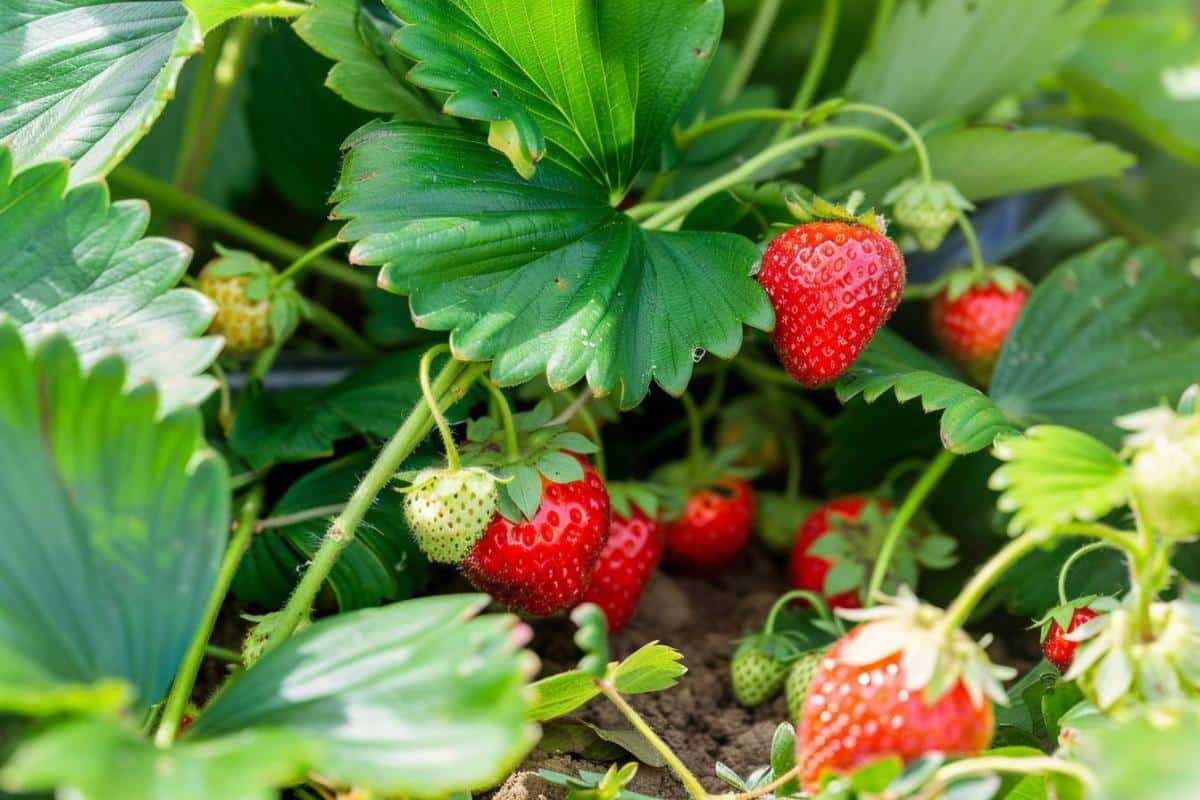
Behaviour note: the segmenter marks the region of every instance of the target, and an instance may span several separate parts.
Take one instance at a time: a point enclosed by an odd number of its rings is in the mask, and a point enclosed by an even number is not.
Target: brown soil
[[[727,671],[734,640],[761,625],[774,599],[787,588],[782,562],[754,547],[734,567],[713,581],[660,572],[648,586],[638,616],[612,641],[613,658],[622,658],[649,641],[659,640],[681,651],[688,671],[679,684],[667,691],[630,697],[630,702],[710,790],[729,790],[713,773],[715,762],[722,761],[743,777],[768,761],[771,738],[777,725],[787,717],[782,696],[757,709],[744,709],[733,700]],[[549,755],[538,750],[496,793],[497,800],[558,800],[565,792],[536,776],[537,768],[575,774],[581,769],[603,772],[607,766],[568,755]],[[540,623],[535,647],[543,657],[545,675],[571,668],[578,658],[568,626],[561,622]],[[629,789],[662,798],[685,798],[686,792],[667,770],[642,766]],[[601,698],[592,702],[577,716],[608,729],[629,727],[614,707]]]

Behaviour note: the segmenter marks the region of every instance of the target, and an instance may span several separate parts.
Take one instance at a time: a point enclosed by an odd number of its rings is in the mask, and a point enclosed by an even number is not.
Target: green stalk
[[[808,108],[815,97],[828,64],[837,30],[840,14],[841,0],[825,0],[817,39],[801,85],[793,101],[791,108],[795,111],[800,111]],[[782,128],[778,135],[782,137],[786,132],[786,128]]]
[[[766,122],[775,121],[798,124],[802,123],[809,115],[808,110],[795,110],[771,108],[750,108],[727,113],[697,124],[678,134],[676,138],[676,145],[681,149],[685,149],[693,145],[697,140],[730,127],[757,122]],[[865,128],[859,128],[861,139],[889,152],[895,152],[899,149],[894,141],[881,133]]]
[[[970,580],[947,609],[942,624],[944,631],[948,634],[964,624],[976,606],[1004,573],[1030,552],[1052,541],[1060,533],[1055,532],[1030,532],[1015,538],[994,554]]]
[[[312,248],[296,259],[273,279],[272,286],[278,287],[288,280],[293,279],[304,269],[321,256],[338,246],[341,241],[335,236],[329,238]]]
[[[694,480],[702,472],[703,436],[703,418],[690,393],[686,392],[680,398],[686,412],[688,422],[689,442],[687,459],[689,480]]]
[[[241,654],[232,649],[210,644],[205,646],[204,655],[230,664],[240,665],[242,662],[242,658]]]
[[[1059,601],[1060,605],[1066,605],[1069,600],[1066,589],[1066,583],[1069,571],[1074,564],[1084,556],[1099,549],[1113,547],[1106,541],[1096,541],[1082,547],[1077,550],[1065,561],[1060,569],[1057,586]]]
[[[450,353],[449,344],[439,344],[428,349],[423,355],[419,363],[419,382],[425,404],[429,409],[438,433],[442,440],[447,461],[448,469],[457,471],[461,468],[461,461],[454,438],[448,423],[439,406],[438,400],[431,387],[429,375],[433,358],[443,353]]]
[[[873,51],[879,47],[882,41],[892,17],[895,0],[879,0],[875,15],[869,35],[866,52]]]
[[[223,46],[230,30],[230,26],[220,26],[209,35],[199,59],[196,79],[191,91],[185,111],[183,130],[179,142],[172,179],[174,186],[178,184],[186,168],[204,120],[205,114],[217,64],[223,51]]]
[[[1016,775],[1043,775],[1047,773],[1059,774],[1073,779],[1080,783],[1089,797],[1099,793],[1097,779],[1090,769],[1082,764],[1051,756],[1016,757],[995,755],[980,757],[953,762],[938,769],[930,783],[916,796],[914,800],[932,800],[943,797],[947,788],[953,781],[972,776],[998,773]]]
[[[956,454],[944,449],[930,462],[892,519],[882,544],[871,575],[866,600],[868,605],[874,605],[881,589],[896,548],[908,524],[956,458]]]
[[[607,481],[606,457],[602,438],[594,416],[585,406],[578,411],[577,418],[584,427],[589,437],[598,448],[592,456],[596,470],[601,479]]]
[[[511,408],[504,394],[493,381],[485,379],[481,382],[489,394],[495,410],[499,415],[504,435],[504,446],[506,458],[511,462],[517,462],[520,458],[520,451],[515,422]]]
[[[985,265],[980,244],[973,226],[960,208],[957,212],[956,221],[965,239],[969,249],[972,262],[972,271],[976,279],[982,278],[985,272]]]
[[[109,175],[109,182],[130,195],[143,198],[161,210],[183,216],[200,226],[219,234],[231,237],[274,258],[290,263],[304,256],[308,249],[287,240],[239,217],[128,166],[122,164]],[[370,276],[334,259],[322,256],[314,259],[312,266],[323,275],[358,289],[367,290],[376,286]]]
[[[342,349],[356,355],[368,358],[373,358],[379,355],[377,348],[346,323],[336,314],[324,306],[305,297],[306,319],[311,325],[334,341]]]
[[[662,228],[681,219],[710,196],[748,180],[765,167],[806,148],[833,139],[871,140],[872,134],[856,127],[827,126],[803,133],[767,148],[735,169],[689,192],[672,202],[645,222],[642,227],[651,229]]]
[[[179,190],[190,193],[196,189],[208,166],[224,114],[230,98],[243,67],[250,39],[253,33],[253,19],[242,18],[233,23],[231,31],[223,42],[218,60],[211,75],[211,88],[207,95],[203,113],[183,158],[178,163],[173,182]]]
[[[707,800],[710,796],[696,777],[672,750],[629,704],[609,681],[597,681],[598,688],[622,714],[631,725],[662,758],[679,779],[693,800]]]
[[[903,117],[885,108],[865,103],[849,103],[837,109],[837,114],[854,113],[860,113],[874,116],[886,120],[902,130],[912,144],[918,159],[922,182],[928,187],[932,182],[933,178],[929,155],[923,139],[917,130]]]
[[[780,10],[781,0],[760,0],[759,6],[735,64],[722,91],[720,99],[723,106],[733,102],[744,87],[758,60]]]
[[[345,508],[326,531],[322,542],[291,597],[282,611],[276,628],[264,648],[264,653],[272,651],[290,637],[301,620],[309,615],[314,601],[344,549],[353,541],[358,526],[369,509],[404,461],[432,429],[434,423],[430,407],[422,400],[412,411],[380,453],[349,499]],[[452,360],[441,371],[431,386],[439,409],[444,410],[465,395],[470,386],[488,369],[488,363],[468,364]]]
[[[201,622],[184,657],[169,694],[155,737],[155,745],[162,748],[170,746],[175,740],[213,630],[230,585],[252,536],[262,503],[264,491],[262,484],[257,484],[247,494],[243,500],[235,530],[224,555]]]

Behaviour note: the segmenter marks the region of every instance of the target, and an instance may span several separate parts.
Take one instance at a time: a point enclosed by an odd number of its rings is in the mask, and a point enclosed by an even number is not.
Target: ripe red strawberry
[[[905,265],[901,252],[882,232],[864,223],[822,220],[798,225],[777,236],[767,247],[757,279],[764,286],[777,317],[772,337],[782,365],[802,384],[811,388],[826,383],[845,372],[899,305],[905,281]]]
[[[1087,622],[1097,617],[1098,613],[1090,608],[1084,607],[1074,608],[1066,631],[1057,621],[1051,620],[1048,630],[1042,644],[1042,651],[1046,659],[1062,673],[1066,673],[1070,668],[1074,660],[1075,653],[1079,644],[1065,638],[1066,634],[1074,631]]]
[[[754,510],[753,491],[749,483],[738,478],[724,477],[714,483],[689,495],[681,515],[666,526],[666,556],[669,562],[689,572],[707,575],[715,574],[726,568],[744,548],[752,532]]]
[[[849,653],[860,638],[876,637],[889,622],[860,625],[836,643],[811,679],[801,713],[797,739],[798,761],[802,766],[801,778],[806,793],[817,794],[823,772],[847,774],[864,763],[893,755],[907,762],[934,751],[950,755],[976,755],[986,748],[991,740],[994,720],[992,703],[985,695],[974,700],[961,678],[930,704],[920,687],[914,687],[906,672],[905,650],[900,644],[885,655],[867,663]],[[918,635],[910,646],[937,648],[937,640],[921,642]]]
[[[590,463],[576,456],[583,466],[584,478],[568,483],[555,483],[542,476],[542,498],[535,514],[527,522],[513,522],[497,511],[483,536],[462,562],[463,571],[475,586],[505,605],[541,617],[567,609],[581,602],[610,529],[610,500],[604,483]]]
[[[945,352],[975,383],[986,388],[989,383],[1003,344],[1029,297],[1029,289],[1023,282],[1010,280],[998,282],[989,277],[973,284],[956,294],[952,282],[932,299],[930,312],[934,335]]]
[[[809,554],[810,547],[832,531],[835,525],[835,515],[850,523],[857,520],[866,506],[872,501],[867,497],[854,496],[835,500],[822,506],[810,514],[801,525],[793,547],[789,568],[790,581],[793,587],[815,592],[824,595],[825,578],[834,563],[826,558]],[[853,589],[825,598],[832,608],[859,608],[861,605],[857,589]],[[890,511],[890,505],[882,501],[874,501],[881,511]]]
[[[646,584],[660,561],[664,550],[664,531],[658,519],[648,516],[638,505],[630,505],[628,517],[613,511],[608,539],[600,555],[584,597],[585,601],[595,603],[606,613],[608,632],[613,633],[624,628],[633,616]]]

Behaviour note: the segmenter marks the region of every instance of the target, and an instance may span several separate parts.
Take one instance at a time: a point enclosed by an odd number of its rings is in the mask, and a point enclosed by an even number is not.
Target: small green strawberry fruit
[[[927,184],[921,179],[909,179],[895,186],[884,198],[884,203],[892,205],[894,220],[912,235],[922,250],[931,251],[938,248],[962,211],[974,209],[973,205],[961,195],[953,185],[945,181],[934,181]]]
[[[1117,424],[1133,432],[1124,442],[1134,451],[1131,472],[1139,512],[1154,533],[1170,541],[1188,541],[1200,536],[1200,417],[1193,413],[1180,414],[1168,408],[1156,408],[1118,418]]]
[[[407,522],[417,544],[431,561],[460,564],[487,530],[497,510],[498,495],[495,476],[479,467],[464,467],[457,469],[433,468],[422,470],[413,477],[411,486],[407,491],[404,506]]]
[[[800,717],[812,678],[826,653],[825,649],[805,652],[790,667],[785,682],[784,691],[790,720],[795,724],[799,721]]]
[[[788,673],[788,662],[777,654],[771,646],[770,636],[754,635],[741,641],[732,656],[730,668],[734,696],[738,703],[746,707],[756,707],[774,698],[782,689]]]
[[[227,249],[217,244],[215,248],[219,257],[209,262],[198,275],[199,290],[213,302],[216,310],[207,332],[224,338],[224,353],[237,357],[254,355],[272,345],[285,341],[296,329],[301,319],[308,313],[306,304],[290,280],[281,280],[272,266],[248,252]]]

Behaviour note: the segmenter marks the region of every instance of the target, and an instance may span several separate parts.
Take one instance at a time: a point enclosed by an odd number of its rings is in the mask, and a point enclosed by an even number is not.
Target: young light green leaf
[[[771,774],[772,780],[778,780],[790,772],[796,765],[796,733],[794,728],[789,722],[783,722],[777,727],[772,739],[770,758]],[[799,780],[793,779],[780,785],[774,792],[776,797],[785,797],[795,794],[799,791]]]
[[[305,3],[294,0],[182,0],[183,5],[191,10],[200,24],[202,33],[206,34],[230,19],[240,16],[275,17],[291,18],[302,12],[306,7]]]
[[[492,378],[504,385],[519,384],[544,371],[552,387],[560,390],[586,377],[592,389],[629,408],[641,401],[653,380],[670,393],[679,394],[689,382],[698,350],[729,359],[740,349],[743,323],[766,330],[774,319],[764,291],[750,275],[760,253],[748,239],[725,233],[646,231],[611,207],[605,186],[547,159],[530,182],[514,174],[509,164],[472,133],[393,123],[373,123],[351,138],[338,190],[334,218],[348,220],[340,237],[355,242],[350,259],[357,264],[381,266],[380,283],[390,291],[410,295],[413,316],[422,327],[450,331],[458,358],[492,361]]]
[[[535,704],[529,713],[529,719],[536,721],[544,721],[563,716],[585,705],[600,694],[593,677],[579,670],[572,670],[544,678],[533,684],[537,699]]]
[[[148,129],[174,92],[175,82],[186,58],[201,49],[203,36],[195,18],[180,1],[146,0],[133,7],[123,0],[78,0],[69,4],[39,0],[9,0],[0,6],[0,52],[13,55],[0,60],[0,140],[11,143],[17,170],[51,159],[66,159],[74,163],[70,176],[72,185],[92,176],[104,175],[121,160]]]
[[[623,694],[635,694],[659,691],[673,687],[687,671],[682,662],[682,654],[672,648],[652,641],[637,650],[618,665],[612,673],[612,679],[617,691]]]
[[[10,149],[0,145],[0,282],[0,315],[8,315],[31,344],[57,332],[68,336],[85,366],[116,352],[127,362],[129,384],[156,381],[161,394],[160,411],[202,401],[217,385],[210,377],[198,377],[220,353],[221,340],[202,336],[214,312],[213,304],[196,290],[174,288],[186,270],[191,251],[178,242],[157,238],[142,238],[149,221],[149,209],[143,202],[127,201],[110,204],[105,186],[92,182],[67,191],[67,164],[54,161],[14,174]]]
[[[919,127],[938,119],[969,118],[981,112],[1005,93],[1027,89],[1066,55],[1098,15],[1102,4],[1093,0],[1010,0],[969,3],[958,0],[933,0],[927,3],[910,2],[899,5],[877,47],[862,53],[844,89],[845,98],[881,105]],[[839,184],[868,163],[872,151],[865,145],[848,141],[829,153],[823,164],[823,185]],[[887,122],[858,115],[846,115],[838,119],[883,130]]]
[[[57,701],[69,708],[83,687],[108,695],[117,681],[130,687],[135,711],[145,711],[165,693],[202,615],[227,537],[229,514],[228,476],[223,462],[205,448],[199,414],[187,409],[159,418],[156,393],[146,385],[126,394],[124,364],[115,358],[102,359],[85,372],[65,338],[47,337],[30,354],[12,325],[0,323],[0,488],[0,529],[5,531],[4,557],[0,561],[0,700],[16,696],[23,710],[51,714]]]
[[[1093,437],[1063,426],[1033,426],[1022,436],[1001,438],[992,451],[1004,464],[994,472],[989,482],[990,488],[1003,492],[997,504],[1001,511],[1014,512],[1009,524],[1009,533],[1016,534],[1031,531],[1050,531],[1073,520],[1094,521],[1127,502],[1130,489],[1128,470],[1117,454]]]
[[[238,733],[199,744],[183,744],[162,750],[118,720],[84,718],[66,721],[38,733],[17,745],[16,751],[0,773],[0,785],[21,790],[68,792],[81,800],[154,800],[168,796],[175,800],[208,800],[217,796],[226,800],[275,800],[279,788],[301,781],[306,775],[305,765],[313,760],[313,743],[283,731],[262,730]],[[114,765],[120,765],[120,779],[115,778]]]
[[[570,620],[578,626],[573,640],[584,654],[579,663],[579,669],[597,680],[604,677],[609,661],[610,652],[606,618],[604,612],[598,605],[588,602],[578,606],[570,613]]]
[[[519,170],[530,176],[545,158],[591,179],[609,199],[618,200],[659,146],[705,73],[720,36],[723,20],[722,3],[705,0],[608,0],[600,4],[571,0],[557,4],[554,13],[528,13],[503,0],[384,0],[405,24],[393,40],[401,51],[419,63],[407,76],[418,85],[446,96],[445,113],[490,123],[492,144],[501,148]]]
[[[480,595],[443,595],[408,601],[383,608],[356,611],[319,621],[260,659],[251,670],[219,695],[185,733],[184,741],[210,743],[239,732],[281,731],[313,744],[314,754],[309,769],[338,784],[353,785],[381,793],[432,796],[489,787],[515,767],[531,748],[537,735],[527,721],[532,699],[524,683],[534,665],[518,648],[529,635],[514,617],[505,615],[472,616],[488,602]]]

